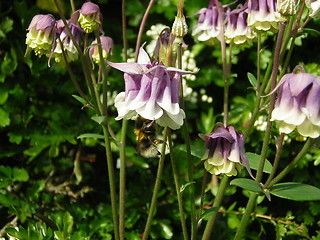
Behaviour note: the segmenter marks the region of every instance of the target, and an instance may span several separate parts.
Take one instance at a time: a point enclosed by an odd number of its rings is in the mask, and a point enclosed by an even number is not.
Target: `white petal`
[[[313,125],[309,120],[305,120],[301,125],[297,126],[297,131],[303,136],[308,137],[315,138],[319,137],[320,133],[320,127]]]
[[[155,101],[150,100],[148,101],[147,101],[145,105],[141,106],[141,107],[136,109],[137,113],[144,118],[151,120],[155,120],[160,118],[163,114],[163,110],[157,105]]]
[[[151,62],[149,57],[146,51],[141,47],[139,50],[139,52],[137,62],[140,64],[147,64]]]
[[[288,124],[282,121],[280,121],[277,123],[277,127],[278,127],[280,132],[287,134],[291,133],[295,128],[297,126],[290,124]]]
[[[176,130],[180,128],[183,124],[183,119],[185,118],[185,114],[183,110],[181,108],[179,112],[177,115],[173,115],[167,112],[163,112],[165,113],[156,121],[157,123],[158,124],[163,127],[168,127],[174,130]]]

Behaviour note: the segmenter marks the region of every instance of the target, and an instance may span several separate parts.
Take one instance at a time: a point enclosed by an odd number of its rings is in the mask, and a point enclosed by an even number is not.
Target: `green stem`
[[[179,211],[180,215],[181,225],[183,233],[184,239],[187,240],[188,238],[188,234],[186,224],[183,207],[183,203],[181,194],[180,190],[180,186],[177,168],[176,165],[175,154],[174,156],[173,146],[170,129],[169,128],[168,134],[168,138],[170,153],[171,164],[173,173],[176,191],[177,195]]]
[[[196,239],[197,231],[196,213],[195,206],[194,186],[193,181],[193,173],[194,169],[192,156],[191,153],[191,143],[189,134],[188,129],[188,123],[187,118],[186,118],[182,127],[186,148],[187,155],[188,169],[188,180],[187,178],[188,183],[192,183],[189,186],[189,192],[191,208],[191,214],[190,212],[191,222],[191,240]],[[182,45],[183,44],[179,43],[177,45],[176,43],[177,55],[177,67],[182,70]],[[180,91],[180,104],[182,109],[185,110],[184,102],[183,89],[182,79],[181,78]]]
[[[245,232],[247,224],[248,224],[251,214],[253,211],[256,204],[256,200],[258,195],[257,193],[251,192],[248,203],[247,204],[246,209],[243,216],[241,220],[237,231],[235,236],[234,240],[241,240]]]
[[[300,159],[306,154],[313,144],[314,143],[314,139],[309,138],[306,142],[303,147],[290,164],[288,164],[286,168],[281,171],[266,187],[268,188],[270,187],[281,180],[281,179],[289,173],[296,164],[298,161]]]
[[[283,142],[285,134],[283,133],[281,133],[277,144],[276,153],[274,161],[272,165],[272,169],[270,174],[265,184],[264,183],[265,187],[269,185],[269,184],[273,178],[277,169],[279,162],[281,154],[282,146],[283,146]]]
[[[76,11],[75,8],[74,0],[70,0],[71,9],[72,13]]]
[[[215,199],[213,204],[212,207],[216,207],[219,208],[221,205],[224,195],[226,189],[229,183],[229,179],[230,180],[228,176],[224,175],[218,189],[218,192]],[[211,233],[213,229],[217,213],[218,213],[218,209],[211,216],[206,225],[202,238],[202,240],[209,240],[210,238]]]
[[[122,25],[123,47],[124,58],[124,62],[127,62],[127,43],[126,26],[126,0],[122,0]]]
[[[165,156],[165,152],[166,144],[163,144],[161,152],[161,155],[159,159],[157,174],[154,188],[150,207],[147,220],[147,223],[146,223],[142,239],[144,240],[148,239],[148,238],[150,231],[151,225],[155,211],[157,202],[158,194],[160,186],[162,173],[163,169]],[[165,143],[168,135],[168,127],[165,127],[164,132],[164,138],[163,140]]]
[[[108,175],[109,179],[110,195],[111,199],[112,215],[114,231],[114,234],[115,240],[119,240],[119,232],[118,221],[117,200],[115,184],[115,178],[112,154],[109,136],[108,128],[106,122],[104,122],[103,126],[102,124],[103,129],[105,145],[106,155],[107,159]]]

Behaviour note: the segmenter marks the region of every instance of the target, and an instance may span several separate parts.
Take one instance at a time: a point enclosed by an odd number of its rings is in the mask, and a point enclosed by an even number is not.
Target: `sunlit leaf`
[[[257,79],[256,78],[252,73],[248,72],[247,75],[247,76],[249,80],[249,81],[254,88],[256,88],[257,84]]]
[[[29,175],[27,171],[23,168],[18,168],[14,167],[12,170],[12,177],[14,181],[20,181],[25,182],[29,180]]]
[[[212,207],[209,209],[205,210],[205,211],[201,216],[199,220],[199,222],[205,218],[207,218],[211,216],[216,212],[217,212],[219,208],[217,207]]]
[[[270,189],[270,193],[275,196],[296,201],[315,201],[320,200],[320,189],[310,185],[301,183],[291,182],[285,182],[287,183],[282,183],[276,184]]]
[[[258,170],[259,166],[260,159],[260,155],[254,153],[248,152],[246,152],[246,155],[248,159],[250,168],[254,170]],[[270,173],[272,169],[272,164],[267,160],[265,160],[265,162],[263,172],[268,173]]]
[[[88,133],[84,133],[86,134],[82,134],[77,137],[78,139],[85,138],[93,138],[100,139],[104,139],[104,136],[100,134]]]

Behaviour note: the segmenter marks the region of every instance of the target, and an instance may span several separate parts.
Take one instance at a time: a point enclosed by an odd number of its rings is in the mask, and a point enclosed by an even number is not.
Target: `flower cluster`
[[[256,37],[256,32],[263,31],[274,31],[278,28],[278,24],[282,19],[281,14],[276,11],[276,0],[249,0],[243,5],[239,4],[234,10],[230,10],[230,7],[226,5],[220,7],[216,5],[217,0],[211,0],[209,4],[208,8],[203,8],[198,12],[199,16],[198,23],[193,31],[193,36],[200,41],[208,41],[216,38],[219,39],[223,35],[227,43],[242,44],[252,44],[252,40]],[[224,29],[223,33],[220,32]]]
[[[200,137],[205,141],[206,151],[202,159],[204,162],[204,166],[206,170],[212,174],[218,175],[221,174],[225,174],[228,176],[236,176],[238,172],[242,169],[242,163],[244,163],[250,175],[252,175],[249,167],[248,160],[244,152],[244,137],[241,131],[236,131],[233,126],[229,126],[225,127],[219,123],[215,125],[219,127],[211,133],[207,135],[199,134]]]
[[[78,59],[78,50],[76,45],[79,45],[82,36],[84,32],[88,33],[94,31],[101,26],[102,15],[101,14],[98,6],[90,2],[86,2],[82,6],[80,10],[75,11],[72,15],[71,19],[67,20],[66,26],[62,20],[56,21],[52,15],[38,15],[34,16],[27,30],[26,40],[27,48],[26,55],[33,50],[38,57],[45,55],[48,57],[54,57],[56,62],[60,62],[63,58],[63,49],[65,53],[67,61],[70,62]],[[111,51],[113,47],[113,42],[109,37],[101,36],[102,47],[104,50],[103,54],[105,58]],[[92,58],[95,62],[98,62],[97,55],[97,50],[93,49],[90,53]],[[91,44],[96,46],[96,41]]]
[[[272,121],[277,121],[277,125],[279,128],[280,132],[289,133],[296,129],[302,136],[314,138],[319,137],[320,133],[320,77],[305,73],[292,74],[286,74],[281,80],[275,90],[279,90],[276,105],[272,113]]]
[[[149,57],[142,47],[139,52],[138,63],[117,63],[107,62],[110,66],[124,72],[125,87],[125,91],[118,94],[115,100],[115,105],[118,112],[118,116],[115,120],[119,120],[123,118],[132,119],[139,115],[145,119],[154,120],[161,126],[167,126],[173,129],[177,129],[182,126],[185,115],[184,111],[180,108],[179,101],[179,97],[181,76],[184,74],[191,74],[191,72],[184,71],[173,67],[167,67],[161,63],[155,62],[151,62]]]

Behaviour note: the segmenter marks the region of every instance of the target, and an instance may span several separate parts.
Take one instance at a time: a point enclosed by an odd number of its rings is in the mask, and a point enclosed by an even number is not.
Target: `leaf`
[[[105,120],[105,116],[94,116],[92,117],[91,118],[91,119],[99,124],[100,124]]]
[[[219,208],[217,207],[211,207],[211,208],[206,210],[201,216],[198,222],[198,223],[203,220],[203,219],[211,216],[216,212],[217,212]]]
[[[242,188],[248,190],[255,192],[262,193],[262,190],[257,182],[251,179],[243,178],[236,178],[230,182],[230,185],[234,185]]]
[[[11,123],[10,122],[9,114],[2,109],[0,109],[0,126],[3,127],[7,126]]]
[[[195,183],[194,180],[193,182],[189,182],[185,184],[180,187],[180,191],[181,193],[190,185]]]
[[[249,80],[249,81],[254,88],[256,88],[257,84],[257,79],[256,78],[252,73],[248,72],[247,75],[247,76]]]
[[[100,139],[104,139],[104,136],[100,134],[88,133],[84,133],[86,134],[82,134],[77,137],[77,139],[86,138],[93,138]]]
[[[25,182],[29,180],[29,176],[27,171],[23,168],[19,168],[15,167],[12,170],[12,175],[13,181],[18,181]]]
[[[287,183],[282,183],[276,184],[270,189],[270,193],[273,195],[278,197],[296,201],[315,201],[320,200],[320,189],[310,185],[301,183],[291,182],[285,182]]]
[[[162,235],[165,239],[171,239],[173,235],[172,229],[163,221],[160,222],[160,223]]]
[[[0,105],[4,104],[7,100],[9,94],[8,91],[4,90],[6,89],[1,88],[0,91]]]
[[[254,170],[258,170],[260,159],[260,155],[254,153],[248,152],[246,152],[246,155],[248,159],[250,168]],[[263,172],[267,173],[271,173],[272,168],[272,164],[267,160],[266,159],[264,167]]]
[[[68,212],[65,212],[63,218],[63,234],[66,239],[71,235],[73,227],[74,222],[73,219],[72,215]]]
[[[87,102],[81,97],[77,95],[72,95],[72,97],[73,97],[77,100],[82,104],[85,106],[86,104],[87,106]]]

